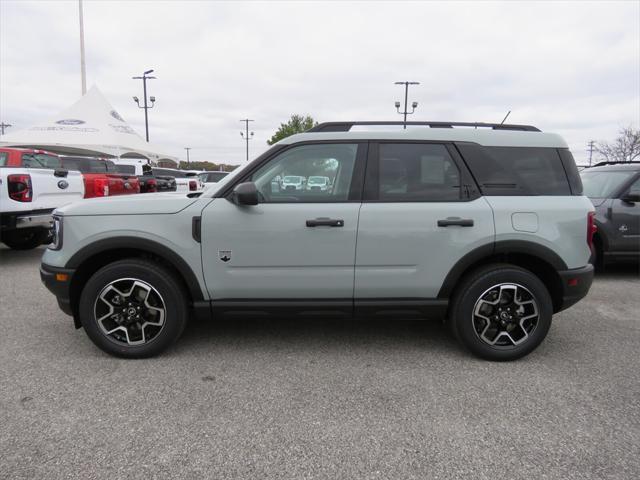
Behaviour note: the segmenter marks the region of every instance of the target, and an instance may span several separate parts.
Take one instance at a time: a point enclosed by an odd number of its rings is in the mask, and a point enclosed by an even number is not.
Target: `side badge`
[[[221,261],[226,262],[230,261],[232,252],[231,250],[219,250],[218,252],[219,258]]]
[[[64,180],[60,180],[57,184],[60,189],[65,189],[69,186],[68,182]]]

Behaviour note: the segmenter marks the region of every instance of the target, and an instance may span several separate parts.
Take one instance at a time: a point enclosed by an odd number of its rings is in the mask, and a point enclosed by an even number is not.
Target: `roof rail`
[[[618,165],[623,164],[621,165],[628,164],[640,164],[640,161],[602,161],[592,165],[592,167],[595,167],[609,165]]]
[[[412,126],[427,126],[431,128],[448,128],[461,127],[490,128],[494,130],[508,130],[523,131],[540,132],[539,128],[528,125],[502,124],[495,123],[459,122],[429,121],[407,121],[405,125]],[[406,122],[398,121],[350,121],[346,122],[327,122],[318,124],[306,132],[346,132],[350,131],[352,127],[361,125],[368,126],[403,126]]]

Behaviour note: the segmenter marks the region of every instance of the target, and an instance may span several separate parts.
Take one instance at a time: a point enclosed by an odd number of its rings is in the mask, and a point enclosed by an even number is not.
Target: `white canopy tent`
[[[38,148],[64,154],[85,155],[95,155],[114,158],[146,158],[156,165],[176,166],[179,160],[175,157],[161,153],[161,149],[147,142],[135,132],[110,104],[97,87],[93,86],[83,97],[71,106],[54,117],[26,129],[2,136],[0,145]]]

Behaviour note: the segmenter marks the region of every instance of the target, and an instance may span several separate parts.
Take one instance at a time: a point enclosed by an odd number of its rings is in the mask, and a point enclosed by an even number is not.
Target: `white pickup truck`
[[[12,249],[23,250],[35,248],[48,240],[53,221],[51,213],[54,209],[82,199],[84,195],[84,183],[80,172],[37,168],[7,167],[0,167],[0,240]]]

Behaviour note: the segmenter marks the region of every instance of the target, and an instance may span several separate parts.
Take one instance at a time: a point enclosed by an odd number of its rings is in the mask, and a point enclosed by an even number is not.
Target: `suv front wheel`
[[[87,334],[96,345],[107,353],[128,358],[145,358],[161,353],[179,338],[186,324],[188,313],[185,290],[175,279],[175,274],[159,264],[147,260],[133,259],[126,259],[109,264],[97,271],[88,281],[81,294],[79,312],[82,324]]]
[[[490,360],[503,361],[514,360],[526,355],[535,349],[545,338],[551,325],[553,310],[551,297],[546,287],[536,275],[522,268],[505,264],[493,264],[476,270],[465,277],[454,296],[449,318],[451,329],[460,342],[477,356]]]

